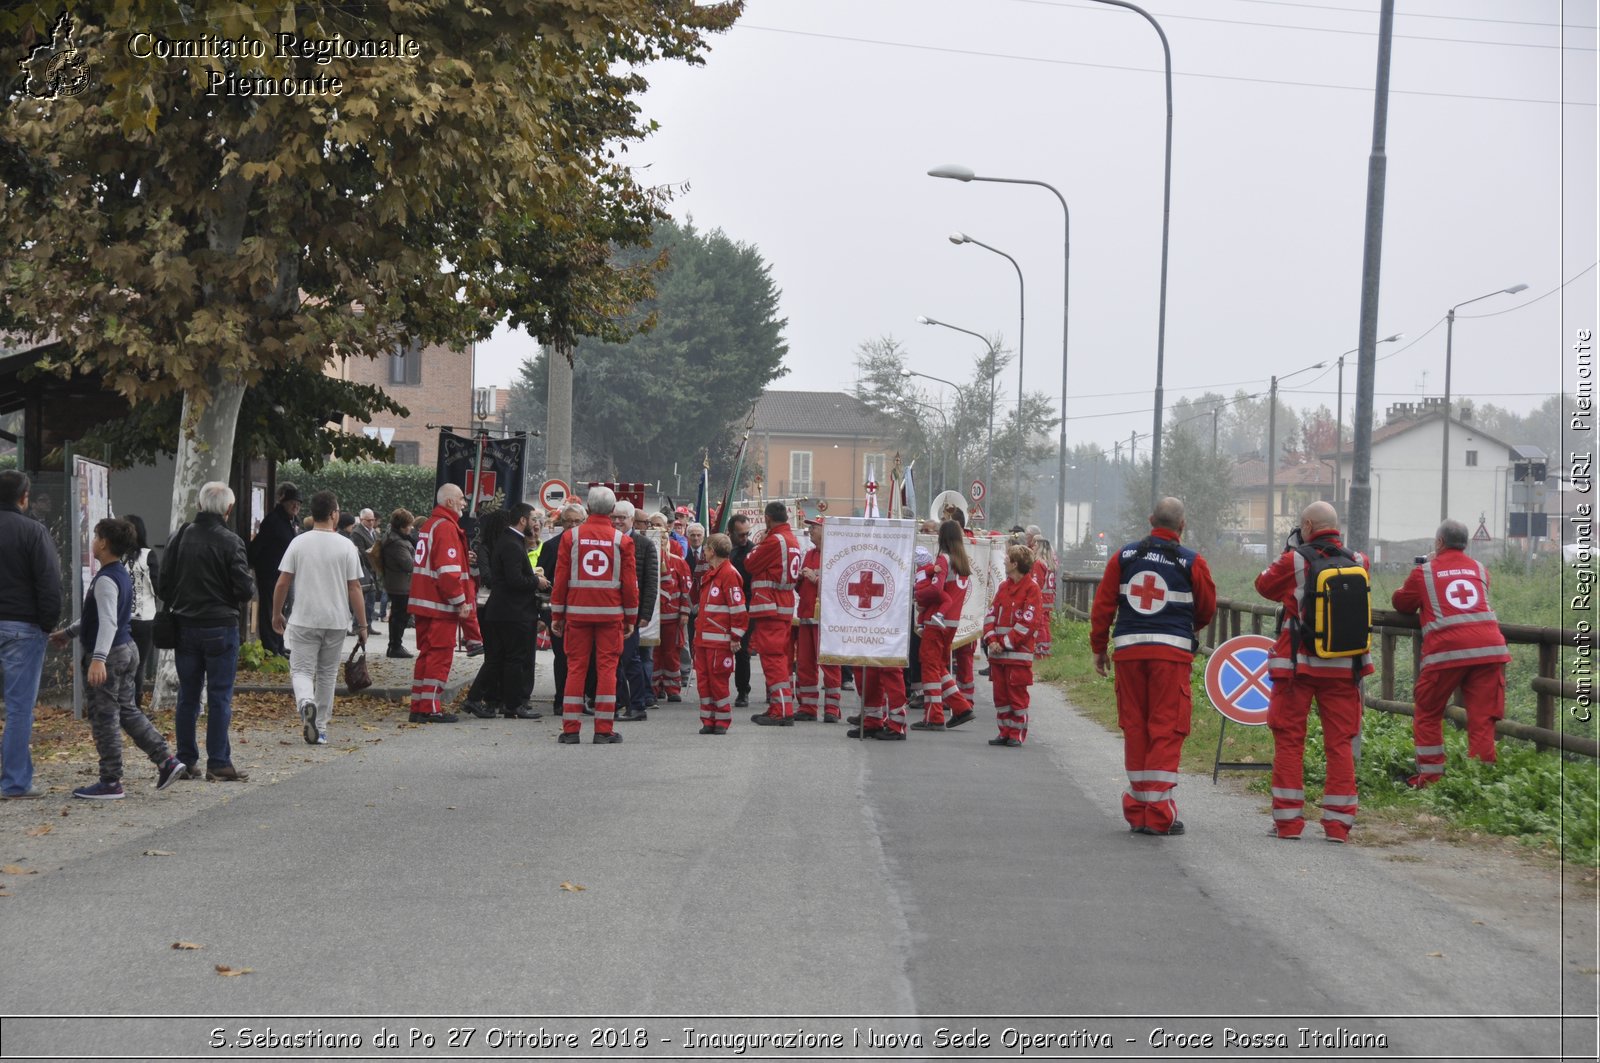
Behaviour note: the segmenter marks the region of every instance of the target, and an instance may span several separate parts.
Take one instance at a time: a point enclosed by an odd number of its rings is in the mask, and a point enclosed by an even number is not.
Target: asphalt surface
[[[877,1058],[1595,1058],[1593,898],[1576,900],[1570,924],[1529,922],[1428,889],[1380,848],[1267,838],[1266,800],[1186,778],[1178,797],[1190,833],[1179,839],[1130,835],[1120,817],[1120,740],[1080,718],[1047,688],[1035,687],[1034,729],[1023,749],[991,748],[993,706],[982,688],[977,722],[898,743],[848,741],[840,724],[758,729],[739,713],[728,737],[699,736],[695,707],[664,704],[612,746],[558,744],[556,721],[472,720],[422,729],[258,789],[156,833],[123,839],[3,902],[0,1058],[479,1058],[735,1058],[734,1034],[778,1030],[842,1040],[810,1052],[764,1047],[741,1055]],[[236,1048],[269,1027],[274,1035],[362,1036],[362,1046]],[[535,1037],[578,1036],[575,1049],[533,1047]],[[1301,1026],[1333,1039],[1305,1047]],[[380,1027],[400,1044],[373,1047]],[[217,964],[252,972],[219,977]],[[142,859],[153,846],[176,856]]]

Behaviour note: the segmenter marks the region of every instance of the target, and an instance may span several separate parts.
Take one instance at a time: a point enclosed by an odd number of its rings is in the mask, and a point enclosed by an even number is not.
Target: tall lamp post
[[[1162,236],[1156,376],[1154,395],[1154,418],[1151,455],[1152,461],[1151,511],[1159,499],[1160,453],[1163,404],[1164,339],[1167,296],[1168,252],[1169,241],[1173,114],[1172,65],[1170,48],[1165,34],[1157,20],[1142,8],[1125,0],[1094,0],[1092,1],[1133,11],[1150,23],[1160,39],[1164,56],[1166,114]]]
[[[1342,487],[1342,424],[1343,374],[1346,357],[1350,354],[1359,352],[1359,347],[1341,354],[1338,359],[1338,389],[1337,394],[1335,464],[1334,503],[1339,512],[1348,518]],[[1396,342],[1404,338],[1403,332],[1375,341],[1379,343],[1389,343]]]
[[[927,171],[930,176],[967,182],[976,181],[1016,184],[1035,185],[1046,189],[1056,196],[1062,207],[1064,216],[1064,265],[1063,282],[1062,375],[1060,409],[1061,416],[1059,442],[1057,509],[1057,527],[1064,528],[1065,516],[1066,429],[1068,369],[1068,333],[1070,282],[1070,211],[1064,197],[1054,186],[1040,180],[979,176],[971,168],[959,165],[943,165]],[[1065,598],[1058,599],[1064,608]]]
[[[1528,285],[1520,283],[1452,306],[1447,313],[1447,337],[1443,421],[1443,457],[1441,471],[1441,494],[1440,517],[1441,522],[1448,519],[1449,460],[1450,405],[1453,326],[1456,310],[1461,306],[1502,294],[1517,294],[1527,289]]]
[[[948,446],[950,439],[949,420],[942,407],[916,400],[912,400],[915,405],[936,412],[940,415],[943,432],[940,449],[941,456],[940,481],[948,489]],[[930,491],[930,497],[938,492]]]
[[[995,377],[991,375],[991,392],[988,405],[988,419],[985,460],[985,488],[989,488],[993,482],[993,423],[996,400],[995,389]],[[982,334],[923,315],[918,318],[919,323],[943,327],[977,338],[985,344],[992,362],[996,354],[995,346]],[[943,383],[955,389],[959,395],[965,396],[965,389],[951,381],[933,375],[907,369],[902,369],[902,377],[917,376]]]
[[[1269,441],[1267,459],[1266,536],[1269,552],[1275,539],[1275,521],[1276,409],[1279,381],[1286,380],[1312,370],[1325,368],[1327,362],[1320,362],[1281,377],[1272,376],[1269,392]]]
[[[960,232],[956,232],[949,235],[950,242],[958,245],[970,243],[983,248],[1003,257],[1011,263],[1018,277],[1019,285],[1018,387],[1018,403],[1016,417],[1019,434],[1019,451],[1014,462],[1013,511],[1013,524],[1021,523],[1020,489],[1021,485],[1021,449],[1022,415],[1024,390],[1025,304],[1025,282],[1020,266],[1012,256],[1001,250]]]

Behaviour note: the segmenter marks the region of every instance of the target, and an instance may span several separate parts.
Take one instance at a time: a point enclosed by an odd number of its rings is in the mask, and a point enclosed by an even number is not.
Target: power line
[[[1367,37],[1376,37],[1375,31],[1312,26],[1304,26],[1163,12],[1158,15],[1162,20],[1182,20],[1308,32],[1314,32]],[[1548,44],[1477,40],[1394,33],[1393,38],[1435,42],[1504,47],[1516,47],[1593,52],[1594,48]],[[1103,8],[1091,8],[1081,4],[1061,3],[1050,0],[1010,0],[1010,2],[1057,8],[1103,11]]]
[[[1444,15],[1396,11],[1397,17],[1427,18],[1437,20],[1478,22],[1509,25],[1586,30],[1594,30],[1595,26],[1579,24],[1569,24],[1502,19],[1454,15]],[[1297,0],[1235,0],[1236,2],[1293,8],[1299,10],[1322,10],[1342,12],[1371,16],[1373,12],[1369,10],[1328,5],[1302,3]]]
[[[1153,68],[1057,59],[892,41],[764,26],[739,21],[733,28],[812,38],[928,52],[1046,64],[1141,73],[1163,73]],[[1202,79],[1337,90],[1371,94],[1372,87],[1303,82],[1229,75],[1174,71],[1175,76]],[[1410,95],[1453,99],[1594,107],[1595,102],[1524,98],[1398,89],[1390,89],[1391,95]]]

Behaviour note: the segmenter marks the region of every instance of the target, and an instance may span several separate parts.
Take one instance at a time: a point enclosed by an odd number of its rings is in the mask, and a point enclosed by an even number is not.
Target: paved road
[[[553,721],[473,721],[416,731],[239,797],[155,834],[127,838],[3,902],[3,1015],[168,1015],[157,1022],[8,1020],[0,1054],[224,1057],[207,1049],[212,1028],[363,1034],[368,1057],[378,1027],[436,1037],[430,1055],[467,1058],[490,1029],[582,1033],[646,1015],[650,1046],[611,1053],[666,1056],[693,1025],[701,1036],[781,1029],[844,1039],[840,1055],[958,1058],[934,1039],[940,1026],[992,1040],[969,1054],[1017,1057],[1014,1036],[1058,1037],[1026,1055],[1122,1058],[1557,1058],[1563,1015],[1595,1014],[1593,898],[1575,901],[1564,927],[1433,888],[1383,849],[1267,839],[1264,801],[1189,780],[1179,792],[1189,836],[1165,840],[1127,834],[1117,811],[1121,766],[1118,739],[1081,720],[1053,693],[1036,687],[1035,730],[1023,750],[991,749],[987,723],[897,744],[849,742],[838,725],[759,730],[740,717],[727,738],[701,737],[689,706],[664,706],[614,746],[557,746]],[[1595,1058],[1593,1019],[1566,1024],[1568,1058]],[[1288,1040],[1262,1052],[1224,1044],[1225,1028]],[[921,1037],[920,1049],[858,1048],[870,1037]],[[477,1026],[470,1052],[448,1052],[448,1029]],[[1345,1039],[1301,1049],[1300,1026]],[[1385,1036],[1387,1048],[1355,1047],[1342,1031]],[[527,1047],[486,1051],[485,1059],[549,1056]],[[253,969],[243,978],[218,977],[217,963]],[[178,939],[205,943],[201,952],[172,952]],[[139,858],[151,846],[178,854],[165,860]],[[419,1015],[431,1021],[336,1018]],[[726,1040],[699,1054],[732,1055]]]

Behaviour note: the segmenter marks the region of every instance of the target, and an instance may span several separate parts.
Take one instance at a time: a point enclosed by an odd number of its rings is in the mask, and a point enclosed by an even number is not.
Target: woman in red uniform
[[[1048,624],[1038,584],[1028,576],[1034,564],[1034,553],[1022,544],[1009,546],[1006,553],[1006,580],[996,592],[985,620],[983,640],[988,654],[1000,735],[988,743],[993,746],[1018,747],[1025,741],[1028,726],[1029,692],[1033,677],[1032,666],[1039,629]]]
[[[944,730],[947,723],[946,708],[954,725],[956,717],[972,718],[971,706],[960,694],[951,671],[951,645],[957,629],[970,583],[971,567],[960,525],[951,519],[939,526],[938,537],[939,552],[933,564],[918,574],[914,593],[919,609],[918,624],[920,639],[919,659],[924,703],[924,719],[910,726],[919,730]]]

